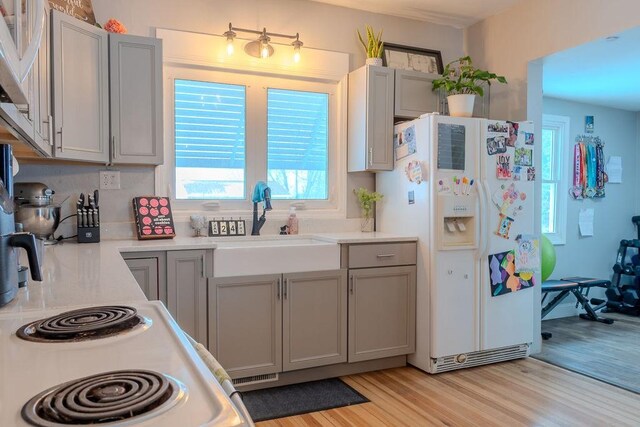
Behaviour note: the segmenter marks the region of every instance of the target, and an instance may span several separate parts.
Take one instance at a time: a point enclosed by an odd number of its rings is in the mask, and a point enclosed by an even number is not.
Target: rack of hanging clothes
[[[575,199],[596,198],[600,198],[605,197],[605,183],[609,180],[605,171],[604,155],[603,151],[604,143],[598,136],[580,135],[576,137],[573,155],[573,186],[570,191],[570,195]]]

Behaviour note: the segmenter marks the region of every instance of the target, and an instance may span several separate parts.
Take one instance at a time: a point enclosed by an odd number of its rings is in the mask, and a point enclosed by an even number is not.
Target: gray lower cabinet
[[[167,304],[166,269],[166,254],[163,252],[156,252],[152,253],[147,252],[143,253],[133,253],[123,254],[126,263],[148,300],[161,300],[165,305]]]
[[[349,270],[349,348],[348,357],[349,363],[407,354],[415,352],[415,318],[416,266],[400,266]]]
[[[346,362],[347,358],[347,270],[288,274],[283,275],[284,284],[283,301],[283,371],[288,371]]]
[[[104,163],[109,163],[109,101],[108,32],[58,11],[52,10],[52,54],[54,129],[54,156],[61,159],[80,160]]]
[[[394,114],[395,118],[410,119],[418,118],[422,114],[435,112],[439,111],[438,104],[438,94],[432,90],[432,81],[442,76],[436,74],[432,74],[406,70],[397,69],[395,72],[395,97]]]
[[[162,40],[154,38],[117,34],[109,34],[111,130],[111,146],[112,164],[163,164],[162,75]]]
[[[197,341],[206,346],[208,341],[207,326],[207,278],[212,275],[212,250],[182,250],[180,251],[170,251],[166,252],[167,266],[167,308],[182,329]]]
[[[292,274],[223,278],[215,278],[210,281],[209,302],[210,323],[209,328],[209,349],[233,379],[347,362],[347,270],[330,271],[297,273]]]
[[[209,350],[232,378],[238,378],[282,372],[282,275],[266,275],[246,277],[214,278],[210,280],[209,299],[210,322],[209,327]]]

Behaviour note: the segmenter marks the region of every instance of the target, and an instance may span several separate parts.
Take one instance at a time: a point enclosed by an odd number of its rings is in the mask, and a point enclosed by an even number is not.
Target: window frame
[[[342,188],[345,186],[346,168],[343,155],[345,140],[346,85],[344,81],[338,82],[292,76],[255,74],[247,71],[228,70],[189,66],[182,64],[165,64],[164,70],[165,82],[165,163],[156,170],[156,192],[170,194],[174,216],[187,216],[191,213],[206,210],[218,211],[227,214],[244,214],[251,212],[252,206],[250,198],[255,183],[260,180],[267,181],[267,88],[325,93],[329,94],[328,185],[327,200],[271,199],[275,216],[287,214],[290,207],[295,206],[308,212],[313,216],[314,212],[340,217],[344,217],[346,210]],[[179,200],[175,198],[175,98],[174,89],[175,79],[205,81],[246,86],[245,183],[245,195],[243,199]]]
[[[570,117],[557,115],[543,114],[542,130],[547,129],[553,131],[555,136],[554,141],[557,141],[553,150],[556,161],[554,166],[557,168],[557,180],[543,180],[542,170],[540,171],[541,187],[546,183],[557,182],[555,219],[556,223],[556,231],[553,233],[544,233],[553,245],[562,245],[566,244],[567,229],[567,209],[568,193],[570,186],[570,172],[572,165],[572,146],[570,142]],[[540,151],[542,156],[543,151],[541,147]],[[541,166],[544,160],[541,157]],[[542,145],[542,135],[540,138]],[[542,217],[542,208],[540,214]]]

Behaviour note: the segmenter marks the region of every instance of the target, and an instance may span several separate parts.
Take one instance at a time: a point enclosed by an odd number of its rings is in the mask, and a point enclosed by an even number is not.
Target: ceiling
[[[640,81],[638,77],[640,68],[640,27],[617,34],[619,39],[612,41],[601,39],[545,57],[543,64],[543,91],[545,96],[633,111],[640,111]]]
[[[523,0],[311,0],[313,1],[394,16],[449,25],[462,28],[466,27],[505,10]]]

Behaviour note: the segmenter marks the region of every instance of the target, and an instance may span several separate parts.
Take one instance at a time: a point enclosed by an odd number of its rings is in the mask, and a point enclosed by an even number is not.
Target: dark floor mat
[[[243,400],[254,421],[262,421],[341,407],[369,402],[369,400],[344,382],[337,378],[329,379],[247,392],[243,393]]]

